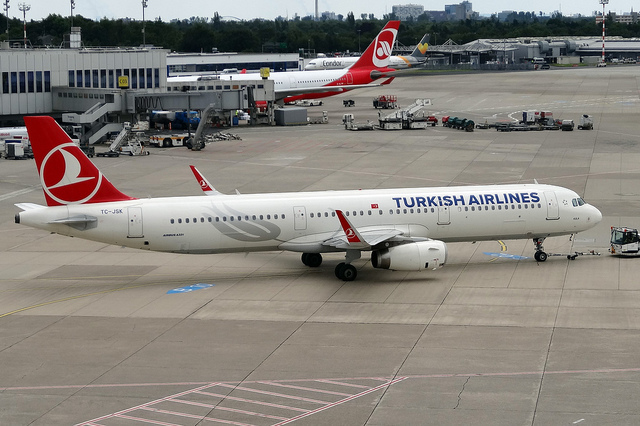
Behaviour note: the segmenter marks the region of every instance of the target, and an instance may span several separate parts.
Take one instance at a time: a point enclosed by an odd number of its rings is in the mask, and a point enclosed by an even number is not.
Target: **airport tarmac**
[[[195,164],[220,192],[263,192],[537,182],[571,187],[604,213],[599,226],[573,237],[548,238],[544,245],[548,253],[600,252],[601,256],[553,256],[543,263],[534,262],[531,240],[449,244],[449,263],[441,270],[417,273],[373,269],[367,256],[357,262],[358,280],[339,282],[332,271],[343,256],[330,253],[318,269],[303,267],[298,254],[285,252],[191,256],[137,251],[55,235],[14,224],[15,202],[45,203],[33,160],[0,162],[0,425],[207,425],[418,425],[640,425],[640,259],[616,258],[607,253],[610,226],[640,227],[640,96],[640,66],[619,66],[502,73],[439,74],[395,79],[392,85],[356,91],[326,99],[323,106],[310,108],[310,116],[328,110],[330,124],[296,127],[234,128],[243,140],[218,142],[197,153],[182,148],[152,149],[151,156],[92,159],[121,191],[136,197],[201,194],[187,165]],[[354,113],[357,122],[377,119],[371,100],[378,94],[396,94],[402,106],[420,97],[433,100],[432,113],[470,118],[478,122],[521,117],[521,110],[546,110],[577,123],[582,113],[594,116],[594,131],[497,132],[491,129],[468,133],[439,126],[423,130],[351,132],[341,126],[342,113]],[[175,289],[199,284],[200,290],[170,293]],[[355,99],[356,107],[343,108],[343,99]],[[484,253],[509,253],[516,258],[495,257]]]

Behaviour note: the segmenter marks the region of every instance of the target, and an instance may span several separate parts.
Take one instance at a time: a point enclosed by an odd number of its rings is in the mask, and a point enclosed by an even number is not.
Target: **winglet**
[[[199,171],[194,165],[190,165],[191,170],[199,184],[201,188],[206,195],[214,196],[215,195],[220,195],[221,193],[215,189],[203,175]]]
[[[357,230],[350,222],[345,216],[341,210],[335,210],[338,217],[343,230],[347,238],[349,245],[353,246],[368,247],[369,245],[366,241]]]

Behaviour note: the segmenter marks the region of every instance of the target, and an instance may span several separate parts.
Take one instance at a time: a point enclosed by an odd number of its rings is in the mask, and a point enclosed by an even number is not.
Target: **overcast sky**
[[[311,0],[298,1],[294,0],[259,1],[253,0],[244,0],[238,3],[232,1],[190,0],[183,2],[175,0],[148,0],[144,19],[154,19],[159,17],[164,21],[175,19],[186,19],[193,16],[210,17],[217,11],[221,17],[234,17],[242,19],[264,18],[271,20],[278,16],[292,17],[296,14],[304,16],[314,13],[315,2]],[[506,10],[543,12],[549,14],[558,10],[567,15],[579,13],[590,16],[594,10],[603,10],[598,0],[570,0],[560,1],[556,0],[522,1],[502,0],[480,0],[471,2],[474,10],[482,14],[489,14]],[[348,2],[335,0],[318,0],[319,12],[330,11],[346,16],[351,10],[357,18],[362,13],[373,13],[375,17],[381,19],[385,13],[391,13],[393,4],[421,4],[428,10],[444,10],[444,5],[458,3],[463,0],[436,1],[427,3],[414,0],[402,1],[362,0],[353,0]],[[130,0],[76,0],[74,14],[97,20],[103,17],[112,18],[129,17],[142,20],[142,1]],[[32,7],[27,13],[27,19],[39,20],[51,14],[70,15],[70,0],[10,0],[9,16],[20,19],[23,15],[19,10],[19,4],[25,3]],[[606,8],[607,13],[611,11],[618,13],[631,12],[633,5],[632,0],[613,0]],[[636,10],[640,8],[636,3]]]

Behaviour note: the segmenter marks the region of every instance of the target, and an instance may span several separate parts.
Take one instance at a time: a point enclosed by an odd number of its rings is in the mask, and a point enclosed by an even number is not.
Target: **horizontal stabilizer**
[[[24,211],[30,210],[41,209],[47,207],[45,206],[33,203],[18,203],[14,205]]]

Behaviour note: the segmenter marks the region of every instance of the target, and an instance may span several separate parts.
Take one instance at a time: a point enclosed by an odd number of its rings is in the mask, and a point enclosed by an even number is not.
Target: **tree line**
[[[309,18],[237,21],[221,20],[217,13],[211,18],[194,18],[164,22],[159,18],[144,22],[130,19],[109,19],[91,20],[79,15],[73,16],[73,26],[81,27],[83,46],[88,47],[125,47],[138,46],[143,43],[142,31],[144,24],[146,44],[181,52],[211,52],[215,49],[221,52],[270,52],[293,53],[302,49],[317,52],[356,52],[364,50],[388,20],[393,18],[392,14],[382,19],[356,19],[350,12],[345,19],[315,21]],[[434,22],[425,14],[415,19],[401,23],[398,35],[398,42],[406,46],[414,46],[426,32],[431,35],[430,44],[441,44],[450,39],[459,45],[481,38],[600,36],[602,29],[601,24],[597,24],[594,17],[571,18],[556,14],[550,17],[541,17],[532,12],[511,14],[506,21],[499,21],[495,15],[487,19]],[[27,36],[32,46],[60,46],[71,28],[71,18],[53,14],[40,21],[27,21]],[[0,40],[21,41],[23,36],[23,25],[20,19],[9,19],[9,37],[3,31],[6,27],[6,17],[0,14]],[[618,24],[609,19],[606,23],[608,36],[637,37],[640,33],[640,24]]]

